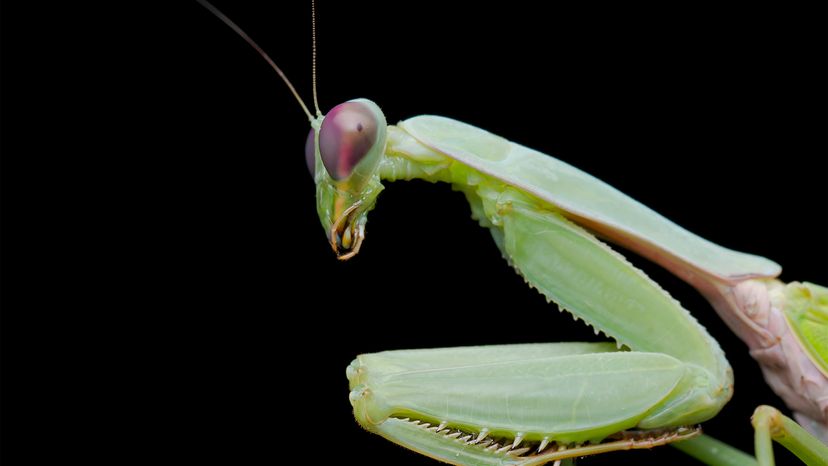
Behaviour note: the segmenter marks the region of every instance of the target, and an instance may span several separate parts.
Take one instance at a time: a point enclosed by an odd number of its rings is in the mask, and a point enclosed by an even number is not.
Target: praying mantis
[[[326,230],[331,231],[331,229],[337,230],[335,229],[337,228],[332,228],[339,225],[335,225],[339,217],[340,217],[345,214],[342,214],[347,211],[347,207],[346,206],[345,210],[340,211],[339,213],[340,214],[333,216],[338,218],[329,218],[329,223],[330,224],[326,225]],[[319,174],[324,175],[324,173],[319,171],[321,170],[321,166],[319,162],[319,155],[321,154],[316,153],[314,154],[318,160],[316,160],[315,167],[315,175],[317,176],[317,180],[320,176],[321,175]],[[344,239],[343,237],[340,241],[341,243],[343,239],[347,243],[351,244],[352,241],[354,241],[353,237],[354,238],[358,232],[357,230],[352,230],[352,237],[351,239]],[[525,199],[520,199],[516,198],[509,201],[513,203],[513,204],[517,203],[518,204],[522,202],[530,202]],[[336,234],[330,236],[334,237],[335,236],[341,232],[336,232]],[[351,372],[356,371],[360,368],[355,368]],[[343,230],[342,235],[346,234],[347,232]],[[323,215],[323,224],[325,220]],[[415,129],[411,130],[414,131],[418,131]],[[497,145],[497,142],[492,144]],[[537,440],[541,440],[542,442],[542,439],[535,439]],[[506,255],[509,255],[508,251]],[[357,396],[359,396],[359,393],[357,393]],[[336,242],[335,245],[336,247]]]

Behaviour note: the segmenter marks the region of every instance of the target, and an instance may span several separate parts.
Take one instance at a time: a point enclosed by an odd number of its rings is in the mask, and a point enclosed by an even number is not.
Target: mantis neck
[[[382,180],[389,181],[420,179],[431,182],[445,182],[452,183],[458,181],[453,178],[450,170],[452,162],[448,157],[427,147],[405,132],[395,126],[389,126],[387,130],[387,142],[384,156],[379,165],[379,174]]]

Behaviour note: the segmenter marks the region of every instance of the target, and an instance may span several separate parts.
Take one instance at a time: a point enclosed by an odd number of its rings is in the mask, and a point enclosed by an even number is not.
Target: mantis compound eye
[[[313,127],[309,132],[305,145],[305,151],[306,163],[309,171],[312,177],[316,176],[315,175],[315,145],[314,132]]]
[[[321,159],[329,175],[336,181],[341,181],[349,177],[355,168],[365,157],[377,142],[378,122],[373,109],[361,102],[355,101],[349,101],[336,106],[325,116],[320,129],[319,142]]]

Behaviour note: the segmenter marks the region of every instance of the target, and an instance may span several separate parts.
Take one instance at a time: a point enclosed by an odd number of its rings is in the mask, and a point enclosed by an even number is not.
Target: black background
[[[239,37],[193,1],[135,5],[122,9],[36,12],[29,33],[4,37],[4,159],[27,165],[3,199],[20,218],[9,230],[34,246],[17,250],[26,266],[7,285],[35,283],[18,309],[35,323],[4,358],[33,358],[37,364],[19,364],[25,374],[46,378],[28,388],[49,407],[35,432],[66,439],[65,454],[87,460],[220,458],[236,462],[359,462],[363,464],[426,464],[431,462],[360,430],[350,414],[344,368],[359,353],[391,349],[519,342],[595,340],[591,331],[554,310],[504,263],[487,232],[471,221],[464,197],[445,186],[416,182],[387,184],[368,225],[362,252],[346,264],[335,260],[315,213],[314,187],[303,160],[307,120],[276,75]],[[379,103],[390,123],[426,112],[456,118],[562,159],[605,180],[692,231],[725,246],[766,256],[784,265],[783,279],[828,283],[828,160],[826,146],[826,45],[824,4],[808,10],[768,3],[594,4],[533,3],[320,1],[318,7],[318,86],[322,111],[351,98],[366,97]],[[633,257],[633,261],[680,300],[723,346],[736,373],[735,397],[705,431],[745,450],[753,450],[749,414],[760,403],[784,406],[765,385],[756,365],[696,291],[658,268]],[[215,2],[269,52],[311,106],[310,6],[304,2],[227,2]],[[584,459],[581,464],[692,462],[669,448]]]

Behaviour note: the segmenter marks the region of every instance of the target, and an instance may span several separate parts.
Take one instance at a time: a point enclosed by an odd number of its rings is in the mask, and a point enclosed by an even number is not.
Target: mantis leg
[[[669,428],[618,435],[613,434],[633,427],[683,389],[681,383],[687,365],[665,354],[619,351],[607,343],[534,344],[390,351],[360,355],[347,369],[355,417],[364,428],[410,449],[447,463],[464,466],[536,466],[567,458],[635,448],[649,448],[697,436],[699,431],[689,428]]]
[[[467,191],[476,217],[488,225],[505,256],[530,284],[562,307],[633,351],[611,351],[611,344],[548,345],[397,351],[359,356],[347,371],[355,417],[364,428],[412,450],[455,465],[473,466],[513,464],[527,466],[622,449],[648,448],[693,437],[699,431],[686,427],[713,417],[731,396],[732,373],[717,344],[675,300],[618,254],[547,205],[495,182]]]
[[[707,435],[699,435],[701,436],[681,442],[673,443],[673,447],[698,460],[705,464],[719,466],[758,466],[756,459],[744,452],[714,438]]]
[[[751,420],[755,430],[755,441],[756,457],[760,466],[774,466],[774,458],[772,444],[773,439],[793,453],[805,463],[810,466],[828,466],[828,447],[811,435],[797,423],[772,407],[764,405],[757,407]]]
[[[685,441],[672,444],[673,447],[709,465],[722,466],[745,466],[749,465],[770,466],[775,465],[772,441],[777,441],[809,466],[828,466],[828,447],[809,433],[794,421],[772,407],[764,405],[755,410],[752,420],[755,431],[755,459],[743,452],[709,436],[703,435]]]

